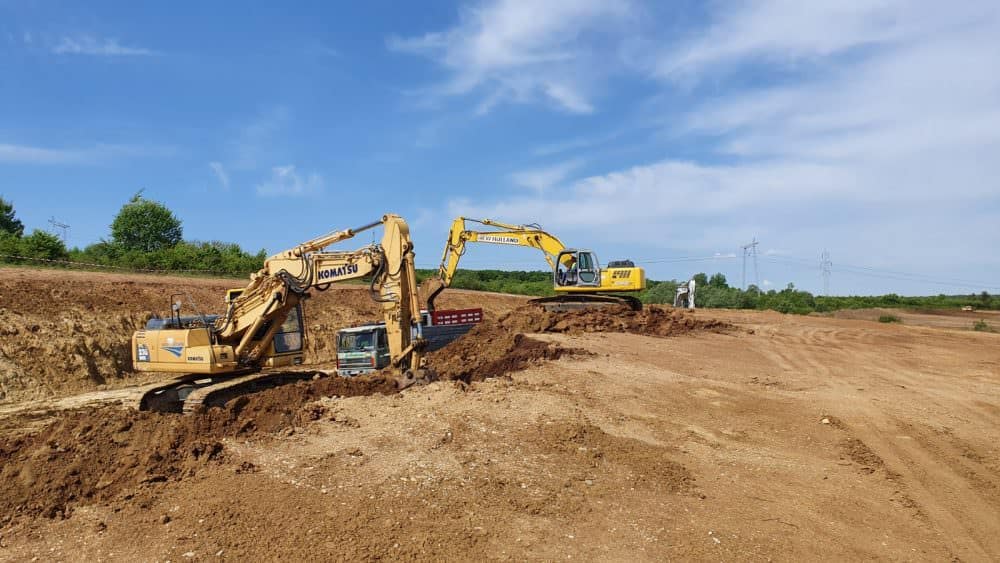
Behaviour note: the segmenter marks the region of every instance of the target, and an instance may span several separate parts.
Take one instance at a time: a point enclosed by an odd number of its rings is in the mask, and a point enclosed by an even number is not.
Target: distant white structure
[[[687,285],[681,285],[677,287],[674,303],[673,302],[674,307],[685,307],[691,309],[695,309],[695,300],[696,284],[693,278],[688,281]]]

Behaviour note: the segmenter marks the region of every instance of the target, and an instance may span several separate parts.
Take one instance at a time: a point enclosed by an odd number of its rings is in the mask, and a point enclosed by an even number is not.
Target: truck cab
[[[337,334],[337,374],[343,376],[355,376],[373,372],[388,367],[391,359],[384,322],[359,325],[342,329]],[[467,332],[482,320],[482,309],[465,309],[463,310],[421,311],[420,326],[414,328],[414,337],[422,337],[426,342],[426,351],[433,351],[439,349]]]
[[[337,332],[337,371],[340,376],[354,376],[378,370],[388,366],[390,360],[390,356],[384,323],[372,323],[343,329]]]

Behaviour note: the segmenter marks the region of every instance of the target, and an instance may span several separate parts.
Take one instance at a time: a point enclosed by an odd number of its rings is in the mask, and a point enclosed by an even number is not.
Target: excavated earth
[[[0,560],[352,560],[356,559],[845,560],[997,560],[1000,552],[1000,335],[955,328],[967,323],[907,314],[902,327],[865,320],[726,311],[680,311],[662,307],[563,314],[543,313],[513,296],[447,290],[438,301],[445,308],[484,307],[486,321],[427,360],[442,380],[399,392],[384,375],[350,379],[320,376],[333,359],[332,335],[339,327],[373,319],[377,310],[363,287],[331,288],[306,304],[312,380],[257,393],[193,415],[132,412],[121,404],[133,385],[156,380],[130,372],[127,337],[152,313],[166,310],[170,293],[184,292],[208,312],[218,312],[224,290],[240,282],[0,268],[0,543]]]

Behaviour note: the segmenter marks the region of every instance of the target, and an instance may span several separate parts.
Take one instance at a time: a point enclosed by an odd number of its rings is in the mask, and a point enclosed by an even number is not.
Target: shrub
[[[19,261],[11,256],[19,256],[21,251],[20,244],[20,238],[6,231],[0,230],[0,262],[14,263]]]
[[[53,260],[64,260],[68,259],[68,253],[64,244],[60,238],[48,232],[36,229],[29,235],[24,237],[19,241],[20,255],[29,258],[35,258]]]
[[[980,319],[973,323],[973,330],[981,332],[995,332],[995,329],[984,320]]]
[[[901,318],[895,315],[888,314],[886,315],[881,315],[878,320],[881,323],[902,323]]]

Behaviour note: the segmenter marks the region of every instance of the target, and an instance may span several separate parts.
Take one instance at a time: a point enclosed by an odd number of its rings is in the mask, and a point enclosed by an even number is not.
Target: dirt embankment
[[[449,346],[429,355],[428,362],[442,378],[469,382],[502,375],[525,368],[537,361],[557,359],[566,354],[587,354],[588,352],[539,341],[524,335],[532,333],[563,333],[574,334],[600,332],[622,332],[661,337],[677,336],[694,332],[727,332],[735,329],[732,324],[711,319],[697,318],[685,310],[651,306],[637,312],[625,307],[615,307],[593,310],[559,313],[548,312],[532,305],[525,305],[507,313],[494,320],[488,319]]]
[[[396,393],[394,381],[378,377],[349,379],[329,377],[273,389],[236,399],[223,408],[214,408],[188,416],[127,410],[114,406],[70,413],[35,435],[0,441],[0,525],[13,516],[65,516],[74,504],[110,500],[122,496],[149,495],[158,484],[193,476],[202,466],[225,461],[225,449],[220,440],[229,437],[260,437],[295,428],[322,416],[323,412],[305,405],[321,397]]]

